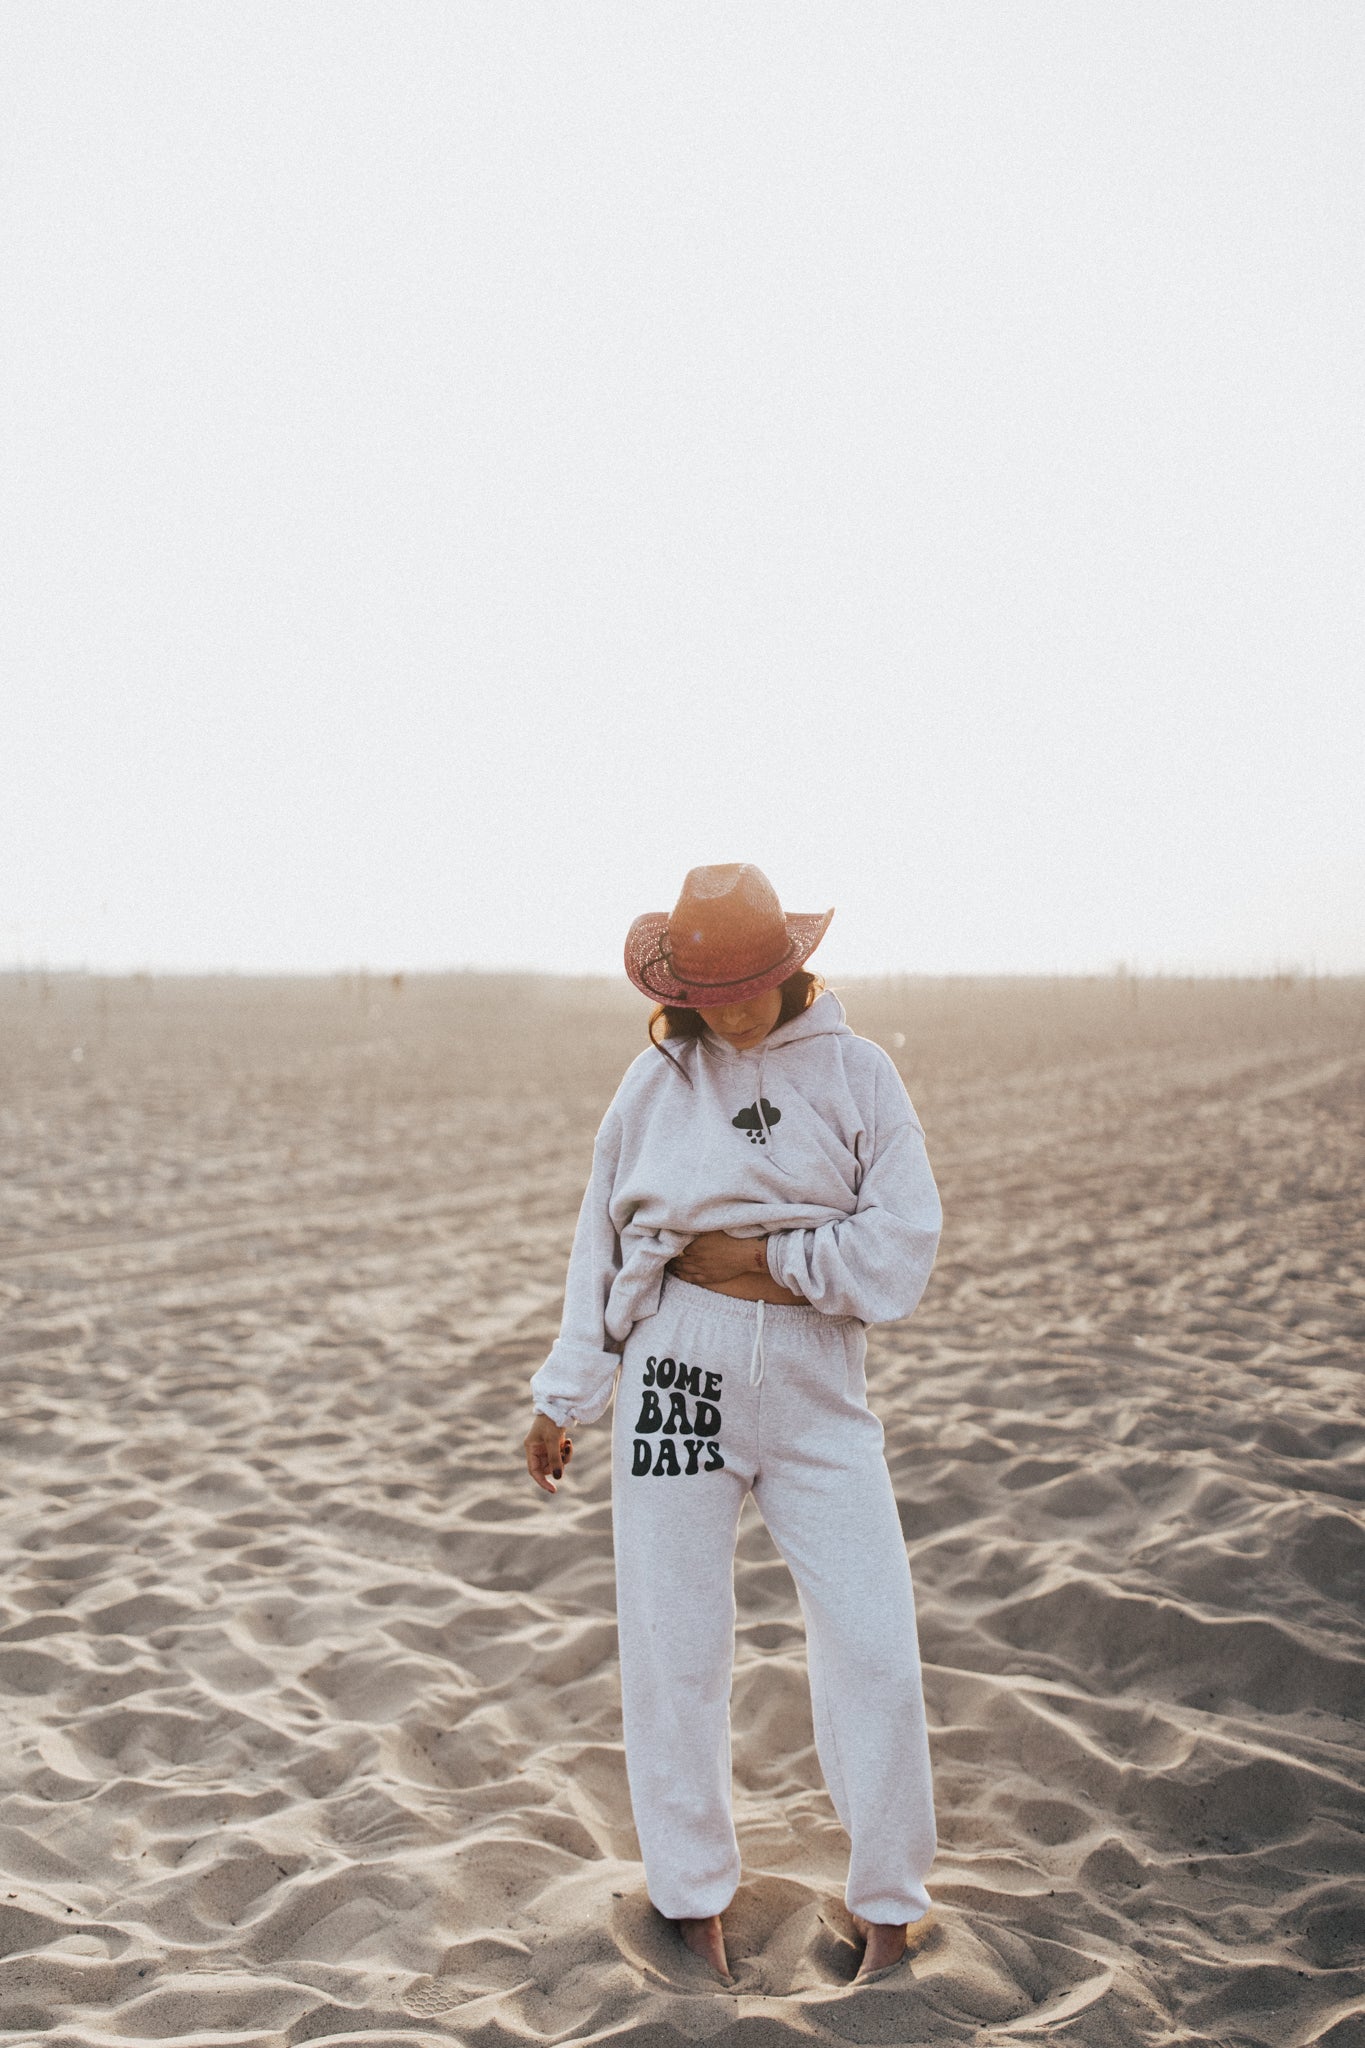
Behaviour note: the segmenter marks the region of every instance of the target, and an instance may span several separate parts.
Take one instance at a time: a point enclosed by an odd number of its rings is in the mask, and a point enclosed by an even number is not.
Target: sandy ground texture
[[[5,1414],[0,1523],[0,2041],[92,2044],[427,2044],[940,2043],[1362,2048],[1365,2043],[1365,1767],[1362,1740],[1365,984],[900,983],[844,989],[853,1024],[893,1050],[924,1117],[948,1215],[940,1262],[919,1315],[874,1335],[869,1366],[919,1593],[940,1824],[939,1927],[919,1956],[859,1990],[842,1891],[847,1851],[815,1761],[795,1590],[752,1506],[741,1528],[734,1772],[745,1878],[726,1924],[738,1985],[720,1989],[644,1897],[620,1751],[606,1423],[582,1432],[571,1481],[554,1501],[534,1491],[521,1463],[527,1379],[553,1335],[568,1243],[598,1116],[642,1034],[645,1008],[624,987],[502,979],[124,982],[0,978],[0,1322]]]

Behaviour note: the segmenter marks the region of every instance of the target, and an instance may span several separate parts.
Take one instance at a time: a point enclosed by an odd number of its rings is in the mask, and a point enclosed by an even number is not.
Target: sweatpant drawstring
[[[762,1382],[765,1364],[763,1343],[764,1321],[764,1303],[760,1298],[756,1304],[757,1311],[754,1343],[751,1355],[750,1372],[750,1385],[756,1387]]]

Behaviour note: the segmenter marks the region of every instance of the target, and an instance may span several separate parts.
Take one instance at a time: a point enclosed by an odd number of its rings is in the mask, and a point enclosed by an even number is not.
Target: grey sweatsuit
[[[730,1808],[730,1692],[734,1636],[733,1556],[739,1512],[749,1490],[795,1578],[805,1622],[817,1749],[834,1804],[853,1845],[845,1903],[874,1922],[915,1921],[929,1906],[924,1881],[934,1850],[932,1796],[911,1580],[878,1420],[867,1405],[864,1325],[909,1315],[924,1290],[937,1246],[942,1213],[918,1121],[890,1057],[849,1029],[839,1001],[830,992],[746,1053],[710,1036],[645,1051],[630,1067],[603,1120],[574,1240],[560,1338],[530,1384],[536,1408],[564,1426],[594,1422],[617,1393],[613,1429],[613,1516],[626,1761],[650,1898],[669,1918],[704,1917],[727,1906],[741,1873]],[[683,1283],[664,1269],[693,1236],[709,1229],[765,1238],[769,1273],[809,1307],[750,1303]]]

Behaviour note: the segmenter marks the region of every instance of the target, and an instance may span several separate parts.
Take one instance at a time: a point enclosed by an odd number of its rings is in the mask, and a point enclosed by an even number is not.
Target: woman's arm
[[[620,1120],[609,1113],[595,1142],[592,1173],[581,1204],[567,1273],[561,1332],[547,1359],[530,1381],[535,1408],[561,1427],[596,1421],[609,1405],[620,1357],[604,1327],[607,1298],[621,1265],[621,1247],[609,1210],[620,1151]]]
[[[870,1324],[908,1317],[922,1297],[936,1254],[942,1223],[941,1203],[927,1157],[923,1133],[899,1075],[888,1056],[875,1062],[871,1098],[863,1117],[870,1148],[853,1214],[815,1228],[774,1233],[766,1239],[770,1275],[826,1314],[852,1316]]]

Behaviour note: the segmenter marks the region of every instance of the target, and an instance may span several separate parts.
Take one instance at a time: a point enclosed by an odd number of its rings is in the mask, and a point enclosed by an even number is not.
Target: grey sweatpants
[[[826,1784],[852,1847],[845,1904],[874,1923],[912,1922],[929,1908],[924,1881],[936,1847],[930,1769],[910,1569],[883,1449],[883,1426],[867,1406],[863,1325],[808,1309],[743,1302],[669,1277],[657,1313],[636,1326],[626,1344],[613,1417],[613,1516],[625,1750],[632,1804],[650,1899],[669,1918],[702,1918],[726,1909],[740,1879],[740,1859],[731,1810],[730,1698],[736,1617],[733,1570],[739,1515],[749,1490],[795,1581],[805,1625],[815,1737]]]

